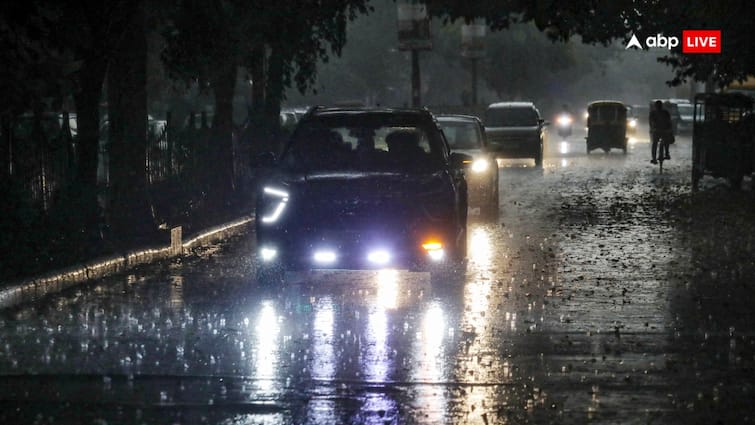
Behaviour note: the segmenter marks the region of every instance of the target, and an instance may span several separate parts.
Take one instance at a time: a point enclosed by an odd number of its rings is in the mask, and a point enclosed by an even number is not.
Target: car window
[[[482,139],[477,124],[473,122],[439,120],[440,125],[451,149],[477,149],[481,147],[482,143]]]
[[[539,116],[533,108],[527,107],[506,107],[502,108],[489,108],[486,113],[485,121],[485,125],[491,127],[514,126],[533,126],[537,125]]]
[[[430,172],[438,170],[444,166],[443,144],[438,131],[433,131],[432,125],[410,120],[404,122],[388,115],[367,117],[357,116],[333,117],[316,117],[302,122],[292,136],[287,149],[282,158],[283,166],[293,170],[306,171],[345,171]]]

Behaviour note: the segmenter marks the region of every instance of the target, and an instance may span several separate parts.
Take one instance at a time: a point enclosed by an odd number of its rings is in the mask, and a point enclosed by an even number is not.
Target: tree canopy
[[[737,80],[742,80],[755,73],[755,56],[753,52],[753,38],[749,28],[752,14],[752,4],[744,0],[730,0],[718,1],[706,0],[691,2],[682,0],[662,1],[649,1],[629,0],[568,2],[552,0],[529,1],[492,1],[458,2],[447,0],[428,0],[428,7],[432,14],[450,21],[484,18],[492,29],[504,29],[517,22],[532,22],[554,40],[565,41],[578,34],[586,44],[607,44],[617,39],[626,41],[634,34],[643,37],[658,34],[681,37],[683,29],[718,29],[722,31],[722,54],[682,54],[680,46],[659,60],[672,66],[675,74],[670,84],[679,84],[688,80],[703,81],[712,80],[721,87]]]

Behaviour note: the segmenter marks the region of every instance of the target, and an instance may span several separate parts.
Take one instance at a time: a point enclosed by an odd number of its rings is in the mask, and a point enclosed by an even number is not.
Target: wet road
[[[565,141],[551,140],[543,169],[535,169],[530,161],[503,161],[500,178],[501,208],[498,220],[469,223],[469,265],[457,281],[431,282],[427,274],[395,271],[290,273],[284,288],[261,288],[254,282],[251,236],[205,250],[182,262],[153,266],[68,292],[38,304],[0,312],[0,423],[136,423],[319,424],[332,423],[397,424],[608,423],[637,424],[746,423],[754,421],[755,345],[752,307],[755,240],[752,193],[728,191],[724,183],[706,179],[702,192],[692,195],[689,186],[690,143],[680,137],[662,176],[649,162],[647,140],[633,140],[628,154],[584,151],[583,133]]]

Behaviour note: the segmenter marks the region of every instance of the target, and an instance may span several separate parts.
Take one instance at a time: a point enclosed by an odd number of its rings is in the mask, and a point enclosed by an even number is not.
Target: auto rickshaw
[[[613,148],[621,149],[625,155],[627,151],[627,112],[626,107],[622,102],[616,101],[596,101],[588,104],[588,108],[586,145],[587,153],[595,149],[601,148],[607,153]]]
[[[753,99],[741,93],[703,93],[695,96],[694,106],[693,129],[692,188],[696,191],[701,178],[706,175],[727,178],[733,188],[739,188],[743,177],[753,173],[755,159],[753,149],[755,129],[755,115],[753,115]]]

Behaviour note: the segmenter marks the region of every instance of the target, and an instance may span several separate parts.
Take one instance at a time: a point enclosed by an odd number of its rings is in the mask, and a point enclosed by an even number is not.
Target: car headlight
[[[289,198],[289,193],[285,189],[269,186],[265,186],[263,189],[263,197],[270,198],[268,201],[272,208],[269,212],[261,217],[262,223],[270,224],[276,222],[284,211]]]
[[[471,168],[473,172],[477,173],[481,173],[486,172],[490,165],[489,160],[484,158],[480,158],[482,159],[476,159],[472,164]]]
[[[637,120],[633,118],[629,120],[628,124],[630,128],[636,128],[637,124]]]
[[[570,116],[566,115],[562,115],[558,117],[557,122],[559,126],[564,127],[570,126],[572,123],[572,119]]]

